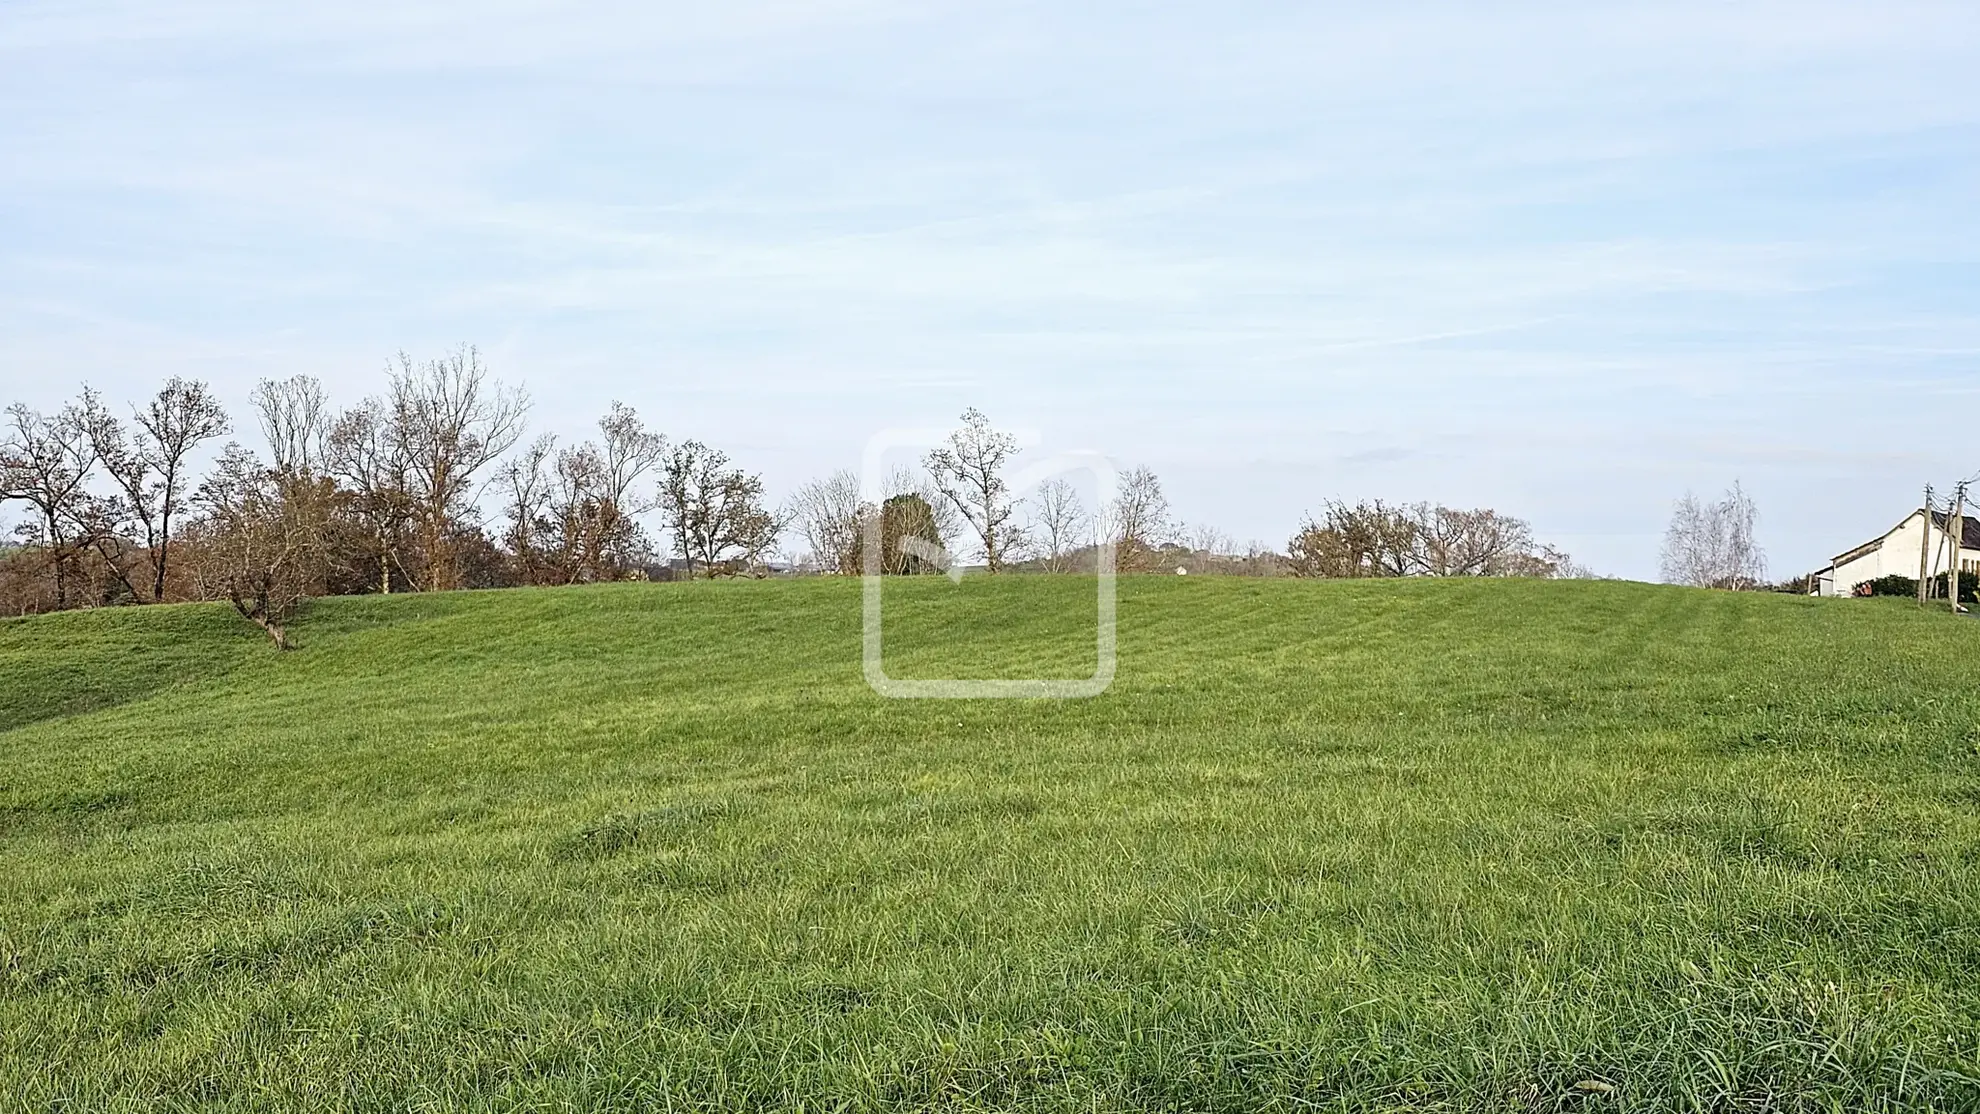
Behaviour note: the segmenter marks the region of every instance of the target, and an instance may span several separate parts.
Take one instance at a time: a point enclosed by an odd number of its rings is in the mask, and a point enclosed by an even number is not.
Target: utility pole
[[[1917,596],[1918,604],[1922,609],[1926,603],[1929,578],[1929,561],[1932,526],[1932,513],[1933,493],[1931,485],[1927,484],[1924,489],[1919,575],[1917,582]]]
[[[1956,485],[1954,505],[1948,524],[1948,541],[1950,552],[1950,560],[1948,570],[1948,597],[1952,610],[1956,615],[1959,611],[1959,575],[1961,567],[1961,553],[1963,538],[1963,506],[1968,483],[1962,480]]]

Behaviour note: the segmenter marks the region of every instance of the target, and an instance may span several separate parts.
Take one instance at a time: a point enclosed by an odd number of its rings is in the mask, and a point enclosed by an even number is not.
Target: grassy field
[[[884,701],[860,680],[858,584],[829,581],[652,585],[322,601],[283,656],[219,607],[125,609],[0,622],[0,1109],[591,1110],[1838,1110],[1980,1107],[1980,624],[1895,603],[1723,594],[1615,583],[1254,581],[1197,577],[1123,580],[1118,680],[1093,701]],[[1082,674],[1091,668],[1091,580],[1009,577],[892,586],[889,666],[902,675]]]

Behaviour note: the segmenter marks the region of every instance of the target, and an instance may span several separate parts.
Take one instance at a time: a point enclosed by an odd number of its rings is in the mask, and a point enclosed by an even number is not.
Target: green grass
[[[829,581],[655,585],[322,601],[296,630],[300,651],[281,656],[220,608],[145,608],[0,622],[0,1110],[241,1110],[1847,1110],[1980,1106],[1980,624],[1881,600],[1828,601],[1604,583],[1300,582],[1154,577],[1121,582],[1119,679],[1093,701],[884,701],[860,681],[858,584]],[[1078,675],[1091,668],[1090,580],[1013,577],[889,586],[889,668],[908,676]]]

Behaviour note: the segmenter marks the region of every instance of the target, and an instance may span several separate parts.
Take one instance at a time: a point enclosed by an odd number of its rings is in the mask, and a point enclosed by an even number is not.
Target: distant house
[[[1859,584],[1892,574],[1916,579],[1920,573],[1921,545],[1926,549],[1927,577],[1940,576],[1947,570],[1949,514],[1932,511],[1928,528],[1924,510],[1913,512],[1881,536],[1836,556],[1831,565],[1818,574],[1819,594],[1827,596],[1851,596]],[[1980,573],[1980,516],[1980,507],[1962,519],[1958,563],[1960,571]]]

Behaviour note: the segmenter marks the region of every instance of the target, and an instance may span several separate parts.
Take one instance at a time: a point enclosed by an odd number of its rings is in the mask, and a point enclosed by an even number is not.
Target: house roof
[[[1905,518],[1878,537],[1836,556],[1832,562],[1831,567],[1843,565],[1879,548],[1889,537],[1919,512],[1911,512]],[[1961,525],[1961,548],[1980,550],[1980,505],[1976,505],[1963,515]],[[1950,513],[1933,511],[1932,518],[1935,526],[1942,532],[1948,528]]]
[[[1961,524],[1961,548],[1980,549],[1980,507],[1976,507],[1962,517]],[[1934,523],[1942,530],[1947,529],[1950,513],[1933,512]]]

